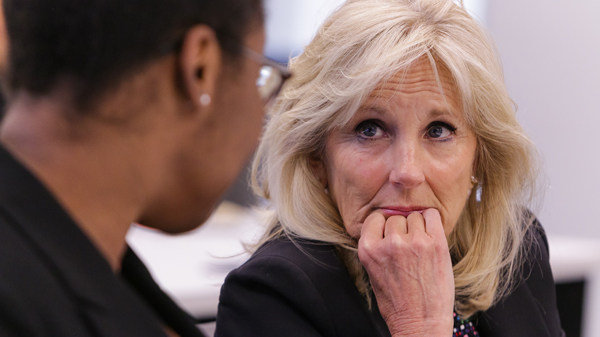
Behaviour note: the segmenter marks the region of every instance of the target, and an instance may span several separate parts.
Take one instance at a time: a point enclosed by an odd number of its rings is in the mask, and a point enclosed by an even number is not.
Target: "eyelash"
[[[437,126],[445,128],[449,130],[451,135],[454,135],[457,129],[456,127],[450,124],[444,122],[438,121],[436,121],[429,124],[426,131],[426,136],[428,136],[428,133],[431,129],[432,128]],[[442,139],[430,138],[436,141],[444,142],[449,140],[450,138],[451,137],[447,137]]]
[[[376,127],[380,130],[385,134],[387,133],[385,129],[378,120],[369,119],[371,120],[366,120],[358,124],[356,128],[355,127],[355,132],[358,138],[362,141],[373,141],[378,139],[380,138],[371,137],[367,137],[363,135],[361,135],[361,129],[369,125],[372,125]]]
[[[374,137],[366,137],[361,134],[361,129],[369,125],[372,125],[378,128],[382,132],[386,133],[386,129],[382,126],[380,121],[371,119],[370,120],[366,120],[358,124],[356,128],[355,127],[355,132],[359,139],[364,141],[368,140],[369,141],[373,141],[379,139]],[[450,124],[440,121],[436,121],[429,124],[425,133],[425,136],[433,140],[442,142],[450,140],[449,136],[443,139],[438,139],[429,137],[428,132],[434,127],[442,127],[450,131],[450,134],[455,134],[457,128]]]

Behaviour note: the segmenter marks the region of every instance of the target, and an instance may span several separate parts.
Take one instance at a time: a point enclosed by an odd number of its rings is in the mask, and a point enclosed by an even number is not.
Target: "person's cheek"
[[[329,166],[329,187],[336,204],[344,225],[348,233],[354,237],[360,234],[360,228],[356,221],[361,202],[360,197],[364,190],[363,183],[363,177],[366,173],[365,168],[360,165],[361,160],[351,146],[345,143],[339,143],[334,146],[330,147],[330,156],[331,160]]]
[[[372,213],[372,201],[378,199],[377,193],[382,190],[382,186],[389,180],[386,174],[386,164],[382,157],[376,156],[368,152],[361,152],[355,155],[352,162],[347,164],[348,177],[352,177],[346,183],[349,188],[348,195],[351,211],[352,213],[348,215],[352,224],[354,237],[360,237],[361,227],[366,218]]]

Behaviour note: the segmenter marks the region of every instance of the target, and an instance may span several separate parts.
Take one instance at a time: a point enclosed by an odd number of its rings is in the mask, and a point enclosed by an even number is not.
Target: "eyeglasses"
[[[273,60],[246,47],[244,51],[245,56],[254,61],[262,65],[260,69],[259,76],[256,83],[261,98],[265,104],[271,103],[281,90],[286,80],[287,80],[293,75],[286,67]]]

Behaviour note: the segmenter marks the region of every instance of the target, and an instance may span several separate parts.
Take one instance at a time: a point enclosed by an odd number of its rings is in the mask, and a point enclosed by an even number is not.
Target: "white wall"
[[[548,232],[572,235],[600,237],[600,114],[600,18],[600,2],[594,0],[489,0],[487,22],[496,42],[504,64],[507,85],[513,98],[519,106],[518,117],[543,155],[547,177],[547,190],[544,206],[538,215]]]
[[[265,5],[267,20],[266,24],[267,36],[267,44],[265,50],[267,55],[281,61],[286,61],[289,56],[295,56],[299,54],[305,45],[309,43],[322,21],[336,8],[344,2],[343,0],[265,0]]]

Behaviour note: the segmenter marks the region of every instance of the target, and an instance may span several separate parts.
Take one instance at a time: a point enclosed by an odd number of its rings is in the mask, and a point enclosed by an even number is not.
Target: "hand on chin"
[[[407,217],[396,215],[386,218],[380,213],[372,213],[363,223],[358,247],[359,259],[367,271],[381,313],[394,337],[421,331],[427,325],[427,336],[450,336],[453,326],[452,317],[454,302],[454,279],[451,260],[444,230],[439,212],[435,209],[427,209],[421,214],[417,212],[410,213]]]

